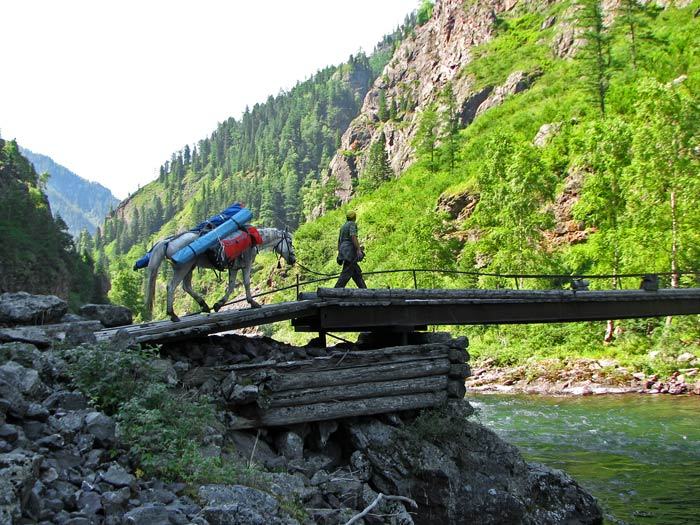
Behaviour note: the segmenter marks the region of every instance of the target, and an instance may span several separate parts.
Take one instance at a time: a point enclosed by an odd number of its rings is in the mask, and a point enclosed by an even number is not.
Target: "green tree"
[[[581,66],[585,88],[598,107],[602,116],[606,114],[606,96],[609,86],[611,70],[610,35],[604,23],[604,17],[600,0],[578,0],[576,16],[578,25],[583,31],[582,35],[585,41],[577,56]]]
[[[540,272],[552,262],[542,248],[543,231],[554,223],[550,211],[544,210],[544,205],[552,198],[556,180],[541,160],[539,150],[528,144],[515,141],[507,135],[497,134],[487,144],[485,161],[477,176],[480,193],[480,200],[468,223],[479,230],[479,241],[466,246],[465,255],[472,261],[485,261],[490,271],[500,273],[517,273]],[[523,287],[523,281],[519,278],[517,286]]]
[[[426,107],[421,114],[417,131],[412,144],[415,149],[418,156],[426,162],[427,166],[430,171],[437,171],[437,166],[435,154],[438,138],[438,115],[434,104]]]
[[[386,149],[386,138],[384,132],[380,132],[378,139],[372,143],[369,149],[367,159],[360,177],[360,192],[366,192],[371,191],[377,188],[385,181],[390,179],[393,175],[393,171],[389,162],[388,155]]]
[[[417,12],[417,25],[422,25],[426,23],[432,16],[434,6],[434,2],[431,0],[422,0]]]
[[[136,318],[144,319],[144,302],[142,290],[142,274],[133,271],[122,263],[112,275],[111,287],[108,296],[112,303],[124,306],[130,309]]]
[[[694,248],[700,241],[700,215],[696,201],[700,193],[700,161],[697,154],[698,140],[700,133],[700,105],[697,97],[692,95],[683,85],[667,86],[653,80],[644,80],[638,91],[638,109],[632,125],[632,140],[633,160],[629,167],[630,183],[628,190],[631,197],[632,215],[635,221],[633,239],[640,249],[635,258],[653,268],[663,263],[673,273],[672,286],[676,287],[679,283],[679,272],[683,266],[695,268],[699,261],[693,259]]]
[[[441,149],[441,154],[443,161],[447,166],[451,175],[454,175],[455,166],[459,148],[458,136],[459,130],[459,116],[455,94],[451,82],[447,84],[440,96],[443,106],[440,116],[440,125],[441,131],[440,135]]]

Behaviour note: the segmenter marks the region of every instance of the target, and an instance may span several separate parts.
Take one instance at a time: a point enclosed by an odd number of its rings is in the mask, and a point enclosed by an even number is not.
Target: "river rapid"
[[[607,524],[700,524],[700,398],[696,396],[668,396],[634,395],[566,397],[490,394],[473,395],[468,393],[467,398],[477,410],[476,418],[509,442],[519,447],[526,459],[565,470],[596,497],[607,514]]]

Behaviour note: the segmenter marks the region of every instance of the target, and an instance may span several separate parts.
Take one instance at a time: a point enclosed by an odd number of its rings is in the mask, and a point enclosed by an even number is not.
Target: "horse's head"
[[[292,236],[290,232],[285,229],[282,233],[280,240],[277,243],[274,248],[274,251],[284,259],[286,263],[290,265],[294,265],[296,261],[296,258],[292,241]]]

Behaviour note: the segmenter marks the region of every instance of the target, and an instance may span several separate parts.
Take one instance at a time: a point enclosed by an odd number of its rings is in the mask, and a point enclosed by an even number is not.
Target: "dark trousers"
[[[354,281],[358,288],[367,288],[366,284],[363,277],[362,272],[357,262],[353,262],[343,261],[343,268],[338,280],[335,285],[335,288],[344,288],[350,279]]]

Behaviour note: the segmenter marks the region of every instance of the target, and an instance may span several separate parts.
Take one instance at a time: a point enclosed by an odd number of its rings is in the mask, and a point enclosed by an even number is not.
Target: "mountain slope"
[[[91,258],[77,254],[74,245],[63,221],[53,218],[49,203],[39,178],[29,161],[21,154],[16,141],[7,142],[0,138],[0,245],[2,249],[0,260],[0,293],[16,291],[45,294],[54,294],[70,300],[72,306],[90,302],[100,302],[103,298],[101,280],[95,276]]]
[[[99,184],[85,180],[47,156],[35,153],[25,148],[20,148],[20,152],[33,164],[35,170],[40,174],[45,172],[50,175],[46,187],[46,192],[53,212],[61,216],[67,225],[70,232],[75,238],[84,228],[93,236],[109,212],[116,207],[119,201],[111,194],[110,190]]]

